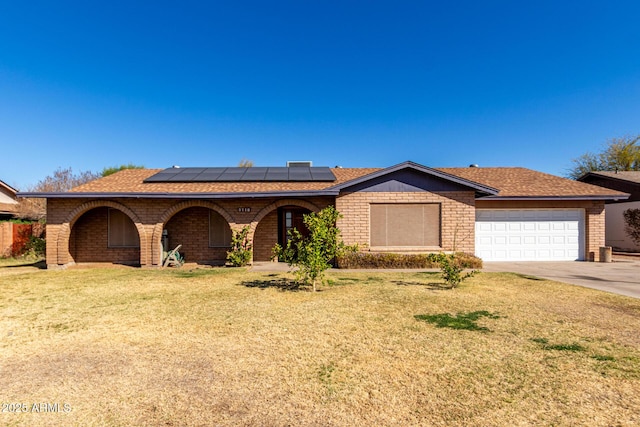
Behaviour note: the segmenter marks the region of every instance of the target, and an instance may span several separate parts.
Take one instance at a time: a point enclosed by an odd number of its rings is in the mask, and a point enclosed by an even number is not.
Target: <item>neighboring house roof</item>
[[[590,172],[578,179],[582,181],[585,177],[592,176],[598,176],[621,181],[625,181],[640,184],[640,171],[598,171],[596,172]]]
[[[636,201],[640,200],[640,171],[595,171],[593,172],[589,172],[578,179],[579,181],[611,189],[628,193],[632,196],[627,201]]]
[[[190,198],[207,196],[221,198],[244,197],[254,197],[338,195],[340,191],[354,185],[379,178],[385,175],[408,169],[473,189],[479,197],[490,199],[522,199],[553,200],[564,199],[581,200],[626,199],[628,194],[527,169],[515,167],[493,168],[430,168],[411,162],[405,162],[388,168],[331,168],[336,180],[332,182],[315,181],[261,182],[143,182],[148,178],[163,170],[161,169],[128,169],[90,182],[63,193],[22,193],[18,194],[27,197],[109,197]]]
[[[17,190],[0,180],[0,214],[13,214],[17,212],[18,203],[16,199]]]

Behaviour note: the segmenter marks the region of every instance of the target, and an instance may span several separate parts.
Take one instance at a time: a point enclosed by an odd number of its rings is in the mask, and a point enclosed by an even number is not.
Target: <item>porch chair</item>
[[[184,261],[183,257],[178,252],[182,245],[178,245],[176,248],[168,252],[162,267],[173,266],[181,267],[183,265]]]

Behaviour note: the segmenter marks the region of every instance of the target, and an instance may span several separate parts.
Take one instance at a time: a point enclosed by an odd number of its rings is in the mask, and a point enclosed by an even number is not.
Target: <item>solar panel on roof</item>
[[[219,176],[217,180],[220,181],[235,181],[240,180],[240,179],[244,173],[244,171],[236,171],[227,169]]]
[[[335,181],[335,177],[329,167],[298,167],[255,167],[249,168],[237,167],[225,168],[221,167],[201,168],[169,168],[159,172],[144,180],[144,182],[236,182],[240,181],[247,182],[261,182],[268,181],[272,182],[276,181],[280,182],[295,181]]]
[[[287,172],[277,172],[269,171],[265,177],[264,178],[265,181],[288,181],[289,179],[289,173]]]
[[[304,181],[311,180],[312,176],[310,170],[309,171],[310,168],[301,167],[297,166],[299,167],[294,167],[289,169],[289,180],[300,181]]]
[[[264,179],[266,175],[266,167],[261,170],[250,170],[254,168],[248,168],[248,169],[243,175],[241,178],[242,181],[264,181]]]
[[[198,175],[193,181],[200,182],[212,182],[216,181],[221,174],[220,172],[212,173],[208,172],[204,172],[204,173]]]
[[[311,168],[311,172],[312,178],[315,181],[335,181],[335,177],[332,171],[328,168]]]
[[[182,174],[178,174],[173,177],[169,179],[170,181],[189,182],[194,180],[194,179],[200,175],[200,173],[180,173]]]

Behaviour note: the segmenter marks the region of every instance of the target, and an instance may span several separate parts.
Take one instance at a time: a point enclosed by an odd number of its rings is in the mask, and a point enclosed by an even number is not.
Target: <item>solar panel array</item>
[[[195,168],[191,167],[183,168],[168,168],[144,180],[146,183],[171,182],[286,182],[294,181],[305,182],[332,182],[337,180],[329,167],[306,167],[297,166],[293,167],[223,167]]]

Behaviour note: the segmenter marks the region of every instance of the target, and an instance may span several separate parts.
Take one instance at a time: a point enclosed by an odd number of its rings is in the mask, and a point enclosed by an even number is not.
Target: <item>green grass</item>
[[[460,313],[454,316],[453,316],[448,313],[431,315],[415,315],[416,320],[426,321],[426,322],[431,323],[440,328],[448,328],[462,330],[480,331],[487,332],[491,330],[486,327],[478,325],[477,322],[480,318],[485,317],[492,319],[497,319],[501,317],[484,310],[467,313]]]
[[[316,293],[295,285],[287,275],[218,268],[149,270],[124,267],[52,271],[4,266],[0,268],[0,400],[4,402],[69,404],[71,413],[0,413],[0,425],[26,426],[249,425],[408,425],[459,426],[546,425],[637,426],[640,410],[640,301],[574,286],[504,274],[480,273],[452,291],[432,286],[439,276],[425,273],[328,272],[329,284]],[[477,328],[491,328],[489,333],[474,333],[450,328],[459,321],[475,323]],[[446,327],[415,319],[416,315],[436,316]]]

